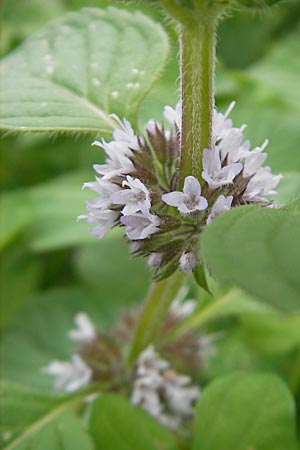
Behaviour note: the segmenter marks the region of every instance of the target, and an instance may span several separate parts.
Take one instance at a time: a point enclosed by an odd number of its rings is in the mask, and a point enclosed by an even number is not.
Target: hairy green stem
[[[180,183],[182,187],[186,176],[192,175],[200,180],[202,171],[202,154],[204,148],[211,148],[212,134],[212,119],[214,104],[214,83],[215,61],[216,31],[216,18],[204,17],[198,21],[190,22],[181,24],[180,36],[181,74],[181,100],[182,104],[181,143]]]
[[[140,353],[149,345],[154,341],[157,336],[170,305],[178,293],[184,279],[184,273],[178,271],[168,278],[152,285],[146,299],[144,308],[138,322],[128,360],[129,365],[130,364],[134,363]]]

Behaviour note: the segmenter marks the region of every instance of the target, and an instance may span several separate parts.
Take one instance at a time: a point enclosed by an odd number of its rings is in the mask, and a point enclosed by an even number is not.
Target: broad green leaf
[[[0,308],[1,312],[0,319],[0,328],[1,330],[9,325],[24,305],[31,301],[34,290],[38,287],[41,276],[41,268],[39,262],[30,255],[26,247],[19,244],[18,246],[11,246],[2,253],[1,256],[3,263],[0,267]]]
[[[237,4],[239,4],[247,7],[253,9],[261,10],[261,9],[269,7],[283,0],[236,0]]]
[[[296,200],[300,193],[300,172],[291,172],[289,173],[285,173],[277,189],[277,194],[273,197],[276,203],[281,206],[289,202]]]
[[[0,223],[0,250],[12,241],[34,218],[34,214],[27,193],[23,191],[17,193],[13,192],[2,195],[0,205],[0,214],[1,218]]]
[[[148,288],[150,280],[150,274],[144,259],[139,257],[133,258],[130,254],[128,244],[123,237],[119,236],[114,239],[105,239],[100,242],[96,240],[90,245],[79,248],[74,255],[75,268],[80,281],[84,283],[95,293],[101,292],[101,298],[112,303],[115,307],[141,301],[144,297]]]
[[[299,274],[300,260],[299,248],[300,240],[300,214],[285,213],[284,211],[258,207],[248,206],[236,208],[216,219],[204,232],[202,238],[202,246],[205,261],[209,270],[221,283],[234,283],[249,293],[274,306],[286,311],[300,310],[300,278]]]
[[[291,394],[284,383],[277,376],[266,374],[258,374],[250,375],[234,374],[219,379],[215,381],[205,389],[198,403],[196,415],[195,432],[195,437],[192,450],[248,450],[252,449],[263,450],[297,450],[295,405]]]
[[[89,429],[98,450],[175,450],[177,447],[172,434],[163,427],[154,419],[144,411],[130,404],[128,400],[118,395],[110,394],[106,394],[95,400],[92,405]]]
[[[26,3],[18,0],[2,0],[0,22],[2,34],[1,49],[0,48],[1,53],[6,53],[26,36],[42,26],[50,20],[64,13],[65,11],[65,6],[62,0],[53,0],[50,2],[45,2],[42,0],[26,0]],[[26,16],[26,20],[24,20],[24,16]]]
[[[88,232],[90,226],[84,220],[77,222],[77,216],[86,212],[85,201],[94,195],[90,191],[81,189],[83,182],[93,177],[89,173],[79,172],[58,176],[49,181],[25,190],[21,189],[11,193],[4,194],[0,209],[2,219],[2,234],[0,243],[4,246],[8,244],[21,233],[27,230],[27,237],[30,248],[36,252],[49,251],[89,242],[96,243],[97,239]]]
[[[42,251],[53,250],[83,243],[97,241],[88,231],[90,227],[84,220],[76,222],[78,215],[84,214],[86,209],[85,200],[93,197],[93,195],[89,190],[82,191],[81,187],[84,181],[93,177],[86,173],[79,172],[65,175],[55,178],[30,190],[30,200],[37,219],[32,225],[29,236],[29,245],[35,251]]]
[[[274,313],[254,313],[243,314],[239,317],[239,321],[244,340],[256,351],[271,354],[278,354],[287,352],[296,348],[300,348],[300,315],[292,315],[287,317]]]
[[[240,77],[247,77],[246,82],[241,86],[240,95],[236,97],[237,105],[232,114],[235,124],[247,123],[247,128],[244,133],[246,138],[250,138],[253,145],[260,145],[267,137],[270,142],[267,149],[268,155],[267,164],[271,166],[274,172],[300,172],[300,154],[298,150],[298,145],[300,137],[300,130],[298,125],[300,121],[299,71],[300,69],[299,58],[295,57],[300,37],[300,27],[296,26],[294,30],[280,40],[275,40],[268,53],[256,63],[249,67],[248,72],[240,72]]]
[[[97,328],[102,329],[112,320],[113,313],[110,308],[106,298],[83,289],[79,286],[73,286],[72,288],[54,289],[46,293],[37,295],[31,300],[31,304],[26,307],[3,337],[1,344],[1,377],[24,385],[41,389],[53,390],[53,377],[42,372],[42,368],[48,365],[51,360],[69,360],[72,352],[76,349],[76,344],[68,339],[67,332],[75,327],[74,318],[77,313],[83,311],[89,315]]]
[[[250,73],[254,76],[256,80],[262,83],[266,91],[277,97],[295,108],[299,111],[300,107],[299,77],[300,67],[300,58],[296,56],[299,50],[300,30],[299,24],[295,30],[273,46],[268,55],[259,62],[252,66]],[[280,116],[277,121],[280,121]]]
[[[1,435],[0,448],[4,450],[31,450],[35,449],[52,450],[93,450],[94,447],[90,438],[83,430],[79,420],[71,413],[71,408],[75,406],[83,399],[84,394],[80,393],[73,395],[57,397],[52,396],[11,383],[5,382],[1,382],[0,387],[0,394],[1,406],[6,413],[1,416],[0,431]]]
[[[296,172],[300,172],[300,154],[298,147],[300,136],[299,121],[300,123],[300,111],[295,111],[289,106],[284,105],[273,97],[262,88],[262,90],[255,88],[245,95],[238,99],[237,104],[231,115],[232,115],[235,125],[239,125],[243,123],[247,124],[247,128],[244,132],[245,138],[250,138],[252,145],[252,149],[256,145],[260,145],[267,137],[270,141],[266,151],[268,155],[266,162],[272,169],[273,173]]]
[[[160,73],[164,65],[168,51],[168,41],[165,33],[160,26],[139,12],[131,13],[116,8],[99,9],[85,8],[78,12],[70,13],[50,23],[38,33],[28,39],[14,52],[3,60],[1,70],[1,111],[0,128],[9,130],[38,131],[90,132],[109,133],[117,126],[110,114],[114,113],[135,121],[138,108],[142,100]]]

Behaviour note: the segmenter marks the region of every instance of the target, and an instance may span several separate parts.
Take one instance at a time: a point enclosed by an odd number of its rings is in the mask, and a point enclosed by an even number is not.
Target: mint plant
[[[265,165],[268,140],[261,136],[253,110],[266,100],[266,123],[275,113],[277,125],[281,114],[293,130],[300,112],[289,84],[293,85],[293,74],[286,74],[287,83],[282,82],[284,52],[279,45],[265,65],[252,67],[248,75],[229,75],[243,107],[223,88],[221,107],[215,102],[216,50],[220,24],[245,6],[253,10],[268,8],[277,1],[161,0],[135,5],[124,3],[69,12],[32,35],[1,61],[1,127],[5,133],[46,132],[88,136],[84,141],[84,172],[45,183],[40,187],[4,196],[4,205],[12,206],[12,213],[4,217],[4,236],[1,244],[20,262],[18,252],[8,246],[18,236],[26,240],[32,252],[76,246],[60,266],[75,267],[79,277],[67,289],[41,295],[24,307],[26,290],[7,315],[12,324],[3,335],[3,377],[0,392],[4,412],[0,427],[0,449],[21,449],[192,450],[296,450],[299,445],[299,412],[296,407],[300,392],[299,350],[300,346],[300,261],[299,166],[296,155],[291,166],[288,145],[277,150],[278,160],[271,154],[278,141],[270,139],[270,166]],[[180,94],[163,103],[170,82],[164,76],[174,29],[178,36]],[[88,141],[93,142],[94,180],[86,182]],[[286,38],[289,47],[296,48],[299,29]],[[251,144],[243,121],[249,118],[255,144]],[[156,113],[149,115],[146,93]],[[93,199],[87,189],[80,194],[80,184],[96,193]],[[143,301],[142,294],[148,279],[151,284]],[[128,248],[135,260],[127,259]],[[72,147],[83,145],[72,139]],[[131,307],[129,299],[140,302]],[[127,264],[137,264],[127,272]],[[273,125],[270,134],[279,132]],[[246,117],[239,116],[244,107]],[[85,220],[92,235],[87,234]]]

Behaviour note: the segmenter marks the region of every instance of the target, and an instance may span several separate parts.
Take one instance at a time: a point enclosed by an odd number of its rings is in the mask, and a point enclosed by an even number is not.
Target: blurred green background
[[[102,328],[110,323],[122,307],[141,300],[147,290],[150,278],[145,262],[130,257],[127,245],[118,232],[112,232],[101,242],[88,233],[88,226],[85,222],[76,223],[76,217],[85,212],[85,200],[92,197],[93,193],[80,190],[83,182],[93,179],[92,163],[103,161],[103,154],[90,145],[95,136],[57,136],[42,134],[4,135],[1,140],[1,185],[2,189],[1,212],[1,294],[2,374],[5,378],[37,387],[49,388],[51,380],[39,371],[53,358],[68,359],[72,347],[65,335],[71,327],[75,313],[82,310],[90,313],[94,322]],[[228,18],[221,26],[218,40],[217,89],[216,106],[223,112],[233,99],[237,104],[232,114],[236,124],[249,124],[246,133],[254,145],[261,144],[266,136],[270,139],[268,163],[275,173],[280,171],[285,177],[279,188],[278,203],[284,203],[300,192],[300,2],[293,0],[263,12],[243,11]],[[289,319],[282,319],[257,307],[246,307],[237,313],[226,315],[208,327],[208,331],[218,332],[222,338],[218,340],[219,353],[215,357],[210,369],[203,375],[204,379],[235,370],[271,369],[281,374],[296,393],[299,389],[300,343],[299,332]],[[2,57],[12,51],[30,34],[54,18],[85,6],[104,6],[112,2],[92,0],[25,0],[3,0],[1,5]],[[168,104],[175,105],[178,97],[178,77],[176,33],[171,24],[150,8],[143,10],[165,24],[171,40],[171,58],[162,77],[143,103],[140,116],[140,124],[153,117],[161,120],[163,105]]]

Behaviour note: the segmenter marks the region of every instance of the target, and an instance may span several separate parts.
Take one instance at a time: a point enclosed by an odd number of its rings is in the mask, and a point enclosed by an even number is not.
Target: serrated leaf
[[[94,447],[90,438],[83,430],[79,421],[71,411],[71,407],[73,407],[84,398],[86,394],[78,393],[74,395],[56,397],[44,394],[21,386],[6,382],[1,382],[0,391],[1,405],[6,414],[1,415],[0,431],[1,435],[0,448],[4,450],[31,450],[35,449],[52,450],[93,450]]]
[[[206,265],[213,275],[220,281],[224,283],[233,283],[268,303],[285,311],[300,310],[300,256],[299,252],[300,238],[300,215],[295,213],[288,213],[284,211],[258,207],[247,206],[236,208],[216,219],[207,228],[202,236],[202,248]]]
[[[235,374],[218,379],[206,388],[198,403],[196,415],[195,434],[192,450],[248,450],[252,449],[263,450],[297,450],[295,405],[291,394],[284,383],[277,376],[266,374],[245,375]]]
[[[132,120],[136,119],[137,110],[143,98],[163,68],[168,51],[168,40],[161,26],[139,12],[131,13],[115,8],[99,9],[85,8],[78,12],[70,13],[50,23],[38,33],[25,41],[22,46],[3,60],[1,67],[1,111],[0,128],[9,130],[38,131],[90,132],[109,133],[117,124],[108,114],[114,113]]]
[[[110,394],[106,394],[95,400],[92,406],[90,420],[89,430],[96,444],[98,450],[172,450],[177,448],[175,440],[171,433],[144,411],[130,404],[129,401],[119,395]]]

